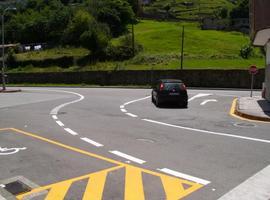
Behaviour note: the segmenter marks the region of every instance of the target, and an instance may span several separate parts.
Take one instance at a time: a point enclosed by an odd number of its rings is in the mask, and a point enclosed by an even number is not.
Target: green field
[[[248,36],[238,32],[230,32],[206,30],[200,30],[197,23],[160,22],[148,20],[143,20],[135,26],[135,35],[138,42],[143,45],[144,49],[137,57],[123,63],[119,68],[138,69],[167,69],[176,69],[180,67],[180,59],[182,35],[182,27],[185,26],[184,49],[184,67],[187,69],[198,69],[202,68],[207,69],[227,69],[225,68],[235,69],[246,68],[252,64],[256,64],[260,67],[264,67],[264,59],[259,49],[254,49],[254,55],[248,59],[244,59],[240,57],[240,50],[242,46],[250,43],[250,40]]]
[[[198,20],[202,17],[209,16],[215,16],[215,14],[218,10],[222,8],[226,8],[228,11],[232,9],[235,5],[228,0],[188,0],[190,1],[184,0],[157,0],[150,4],[151,5],[144,6],[143,10],[147,13],[154,13],[157,15],[163,14],[164,15],[167,11],[166,12],[166,7],[170,6],[169,7],[168,13],[176,18],[181,19],[194,20]],[[189,6],[185,5],[185,2],[191,3],[193,4]]]
[[[141,20],[135,27],[135,37],[137,42],[143,45],[143,51],[133,58],[129,60],[121,62],[100,62],[94,65],[90,65],[85,67],[73,67],[62,69],[56,66],[48,68],[41,68],[30,66],[23,68],[14,69],[9,72],[24,71],[38,72],[53,71],[77,71],[100,70],[148,70],[155,69],[159,70],[170,69],[180,69],[180,59],[182,26],[185,26],[184,59],[184,69],[245,69],[254,64],[261,68],[264,67],[264,58],[259,49],[254,49],[254,55],[248,59],[244,59],[240,57],[240,50],[242,46],[250,43],[249,37],[238,32],[230,32],[206,30],[200,30],[197,23],[163,22],[148,20]],[[41,52],[32,52],[17,55],[16,57],[21,60],[32,59],[36,59],[66,56],[66,55],[81,56],[86,56],[89,52],[84,49],[68,48],[70,49],[54,49]],[[119,37],[111,42],[116,45],[119,41]]]

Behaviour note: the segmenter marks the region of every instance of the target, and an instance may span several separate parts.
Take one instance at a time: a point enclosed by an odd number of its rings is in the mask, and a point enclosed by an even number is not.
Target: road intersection
[[[136,89],[119,89],[93,88],[89,89],[69,88],[23,88],[21,93],[1,95],[0,106],[1,111],[0,124],[3,129],[0,134],[1,148],[28,148],[13,155],[15,157],[1,156],[0,161],[5,164],[0,166],[0,180],[6,179],[17,176],[23,176],[41,186],[34,189],[29,193],[38,193],[46,190],[50,198],[54,199],[58,192],[62,197],[71,195],[70,199],[91,199],[126,199],[179,199],[183,197],[190,199],[217,199],[231,190],[256,173],[269,165],[270,161],[269,150],[270,137],[268,123],[244,121],[233,117],[229,114],[234,98],[247,95],[247,91],[217,90],[189,90],[189,109],[184,109],[169,107],[156,108],[149,97],[150,90]],[[25,161],[34,163],[30,170]],[[73,184],[78,181],[77,185],[82,185],[76,188]],[[64,152],[75,148],[75,152]],[[90,158],[85,158],[85,154],[91,154]],[[114,184],[119,185],[120,190],[115,188]],[[82,151],[84,155],[76,155]],[[25,139],[26,135],[32,139]],[[52,143],[58,147],[51,147]],[[33,143],[32,138],[37,139]],[[94,183],[88,180],[95,180]]]

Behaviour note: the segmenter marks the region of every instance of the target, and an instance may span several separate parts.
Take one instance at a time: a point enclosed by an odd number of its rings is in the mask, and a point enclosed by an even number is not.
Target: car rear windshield
[[[170,82],[172,83],[168,82],[164,84],[165,90],[173,91],[171,90],[179,91],[180,89],[180,85],[183,83],[179,82]]]

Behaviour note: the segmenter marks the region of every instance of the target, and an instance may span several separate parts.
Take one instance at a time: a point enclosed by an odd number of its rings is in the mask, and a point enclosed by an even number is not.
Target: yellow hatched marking
[[[122,166],[118,166],[114,167],[97,172],[90,174],[82,176],[67,180],[57,183],[52,184],[38,188],[34,189],[31,191],[27,193],[22,194],[15,197],[19,200],[23,200],[26,197],[32,194],[38,193],[46,190],[50,190],[47,196],[50,195],[51,192],[58,191],[55,189],[58,189],[59,193],[62,193],[61,189],[65,190],[66,188],[65,186],[70,183],[69,187],[72,183],[88,178],[91,178],[92,175],[96,178],[98,177],[97,174],[101,174],[105,173],[106,174],[111,171],[113,171],[124,167]],[[97,180],[99,181],[97,182],[102,182],[102,178],[103,179],[100,175],[99,178],[101,177],[101,181],[100,179],[94,179]],[[57,198],[57,200],[60,200],[65,198]],[[68,187],[67,189],[69,189]]]
[[[63,199],[71,184],[79,180],[90,178],[86,188],[83,200],[89,199],[93,200],[102,199],[102,196],[105,182],[106,182],[107,173],[121,168],[126,169],[125,186],[125,200],[145,200],[143,186],[142,173],[146,173],[161,178],[162,183],[167,199],[168,200],[173,200],[180,199],[197,190],[204,186],[203,185],[189,181],[180,179],[172,176],[166,175],[145,169],[136,167],[98,155],[70,146],[24,131],[13,128],[7,128],[3,129],[0,129],[0,131],[5,130],[11,130],[18,134],[18,133],[35,138],[60,147],[82,154],[102,160],[118,165],[117,166],[104,170],[72,179],[53,184],[38,188],[32,190],[31,192],[16,196],[18,200],[21,200],[25,197],[32,194],[41,192],[45,190],[50,190],[47,196],[48,200],[55,199],[59,200]],[[186,189],[183,187],[183,183],[189,185],[190,187]],[[91,194],[91,198],[88,198],[90,191],[96,192]],[[58,192],[60,196],[55,198]]]
[[[140,168],[134,167],[128,166],[130,167],[126,167],[125,187],[125,200],[144,200],[144,193],[142,177],[142,172]]]
[[[167,176],[161,176],[161,178],[165,193],[166,193],[166,199],[169,200],[176,200],[180,199],[197,190],[204,186],[203,185],[196,183],[179,179],[174,178]],[[189,188],[188,189],[184,189],[183,184],[185,184],[189,186]]]
[[[104,187],[108,171],[105,171],[101,172],[95,173],[91,175],[90,176],[83,198],[83,200],[101,200],[102,198]]]
[[[45,199],[45,200],[49,200],[64,199],[65,196],[72,183],[72,181],[64,181],[66,182],[61,182],[58,184],[57,184],[53,187],[52,187],[47,196]]]

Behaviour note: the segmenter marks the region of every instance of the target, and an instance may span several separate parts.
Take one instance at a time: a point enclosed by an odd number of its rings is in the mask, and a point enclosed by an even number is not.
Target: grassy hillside
[[[150,5],[144,6],[143,10],[144,10],[145,13],[153,13],[166,16],[166,14],[168,14],[173,17],[180,18],[197,20],[202,17],[205,16],[214,16],[214,13],[218,10],[222,8],[226,8],[227,10],[231,10],[235,5],[229,0],[154,0]]]
[[[264,59],[259,50],[260,49],[254,49],[254,55],[249,59],[242,59],[240,56],[240,50],[243,45],[249,44],[249,37],[238,32],[230,32],[206,30],[200,30],[197,23],[192,23],[160,22],[148,20],[143,20],[135,26],[135,30],[136,40],[144,46],[144,51],[132,60],[119,64],[120,68],[139,69],[163,69],[165,68],[176,69],[180,67],[180,55],[182,35],[182,26],[185,26],[184,58],[184,67],[193,69],[204,68],[224,69],[229,68],[239,69],[240,68],[248,68],[249,65],[255,64],[261,67],[264,67]]]
[[[249,37],[238,32],[230,32],[206,30],[202,30],[199,28],[197,23],[163,22],[148,20],[143,20],[135,26],[135,37],[138,42],[143,45],[144,50],[132,59],[121,62],[101,62],[84,67],[73,67],[62,69],[56,66],[45,69],[31,66],[18,70],[29,71],[36,71],[40,72],[49,71],[76,71],[99,70],[140,70],[163,69],[180,69],[180,58],[182,26],[185,26],[184,59],[184,69],[248,69],[249,66],[254,64],[261,68],[264,67],[264,58],[258,49],[254,49],[254,55],[248,59],[242,59],[240,56],[240,50],[243,45],[249,44]],[[77,54],[75,56],[86,55],[88,51],[81,49],[70,49],[66,50],[62,49],[57,49],[41,52],[20,54],[16,57],[22,60],[31,58],[33,61],[36,56],[37,58],[55,56],[50,54],[57,52],[57,56],[66,55]],[[114,45],[118,43],[120,38],[113,40]],[[15,73],[18,69],[11,70]]]

